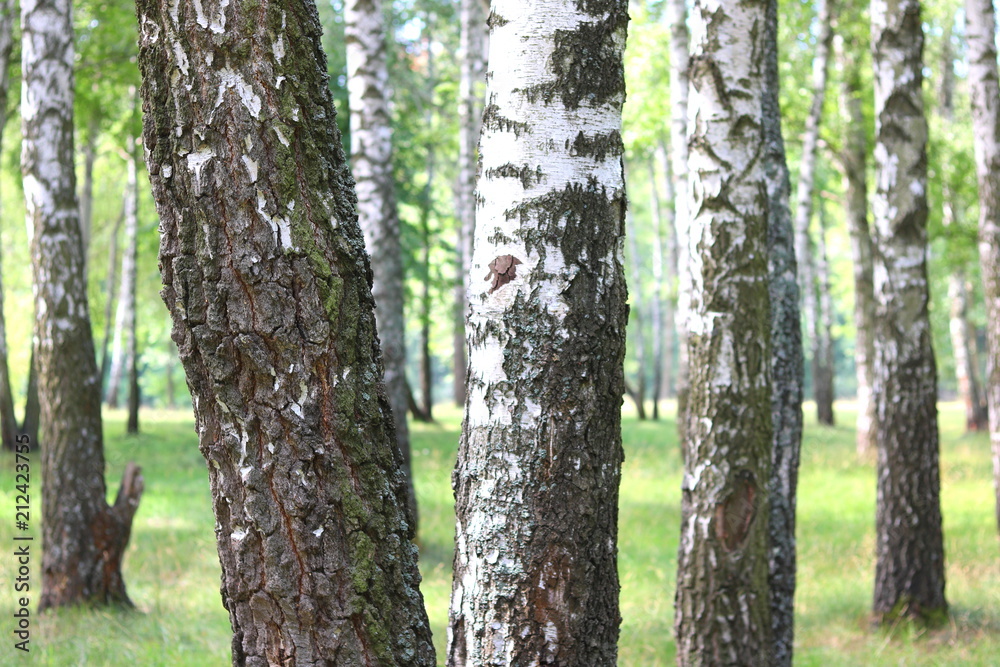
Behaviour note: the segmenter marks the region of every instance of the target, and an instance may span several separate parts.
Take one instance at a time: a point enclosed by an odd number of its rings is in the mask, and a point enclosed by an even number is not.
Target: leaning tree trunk
[[[988,412],[982,398],[975,363],[975,356],[972,351],[973,337],[968,317],[969,298],[964,271],[956,271],[949,276],[949,293],[950,309],[949,330],[954,356],[959,394],[965,409],[966,430],[972,432],[984,430],[988,427]]]
[[[678,250],[676,266],[678,279],[677,290],[676,326],[679,352],[676,379],[678,432],[683,443],[686,420],[682,417],[686,408],[689,363],[687,314],[690,309],[690,272],[688,263],[693,251],[690,245],[688,199],[688,148],[689,42],[687,0],[669,0],[666,5],[666,18],[670,28],[670,54],[671,146],[670,157],[673,177],[675,237]]]
[[[417,529],[418,512],[412,474],[409,432],[407,422],[405,329],[402,249],[392,170],[392,152],[385,22],[381,0],[346,0],[344,7],[351,136],[351,169],[356,182],[358,217],[370,257],[373,276],[372,292],[376,305],[375,313],[385,372],[385,385],[395,422],[396,441],[403,457],[407,489],[407,502],[413,528]]]
[[[384,386],[364,244],[321,47],[321,28],[315,6],[307,0],[253,2],[212,0],[178,6],[168,0],[142,0],[138,4],[146,160],[162,229],[160,256],[164,298],[173,319],[173,333],[192,393],[201,450],[207,458],[222,571],[222,594],[233,628],[234,665],[394,664],[434,665],[434,651],[422,600],[401,455]]]
[[[15,438],[17,431],[17,424],[15,419],[8,363],[8,353],[6,341],[6,323],[3,312],[3,291],[2,278],[0,278],[0,446],[6,450],[13,450],[15,446]],[[2,139],[7,119],[6,113],[9,88],[9,68],[13,42],[12,30],[14,21],[14,9],[11,0],[0,0],[0,154],[2,154]],[[2,249],[0,249],[0,259],[2,259]]]
[[[455,322],[453,338],[453,395],[456,405],[464,405],[466,399],[467,359],[465,324],[468,308],[467,294],[471,284],[470,274],[476,210],[475,189],[477,170],[477,144],[480,133],[486,65],[488,0],[460,0],[460,27],[459,136],[458,173],[455,198],[456,216],[458,220],[458,237],[456,245]]]
[[[979,233],[979,256],[987,314],[987,369],[986,394],[989,413],[996,501],[996,520],[1000,530],[1000,113],[996,47],[995,42],[996,22],[992,0],[965,0],[967,29],[969,74],[980,206]]]
[[[73,124],[73,32],[70,0],[57,0],[41,5],[31,0],[22,0],[22,163],[28,219],[34,226],[31,247],[37,334],[35,346],[42,429],[42,587],[39,610],[65,605],[129,603],[120,567],[142,490],[142,478],[136,465],[128,464],[115,504],[109,507],[106,501],[99,383],[89,318],[74,169]]]
[[[845,210],[850,239],[855,293],[854,319],[856,331],[854,356],[857,386],[856,450],[859,457],[866,458],[876,449],[876,403],[871,393],[873,377],[875,314],[872,240],[868,221],[867,156],[866,120],[862,107],[861,66],[851,47],[844,44],[842,40],[838,42],[837,54],[843,71],[843,79],[840,98],[840,108],[845,134],[844,146],[840,160],[843,171]]]
[[[617,509],[622,449],[620,428],[627,299],[622,262],[625,202],[621,113],[625,90],[622,60],[627,24],[627,2],[581,3],[499,0],[492,5],[488,94],[481,141],[482,164],[470,298],[470,373],[464,426],[453,483],[456,497],[457,537],[449,627],[448,665],[521,665],[608,666],[616,663],[619,622],[617,559]]]
[[[803,421],[802,406],[804,375],[800,305],[792,219],[789,202],[790,180],[782,132],[779,97],[777,0],[769,0],[766,7],[763,111],[764,165],[768,199],[768,276],[771,313],[771,364],[772,380],[771,411],[773,427],[773,441],[768,503],[770,524],[769,580],[772,641],[773,649],[769,664],[774,667],[791,667],[794,642],[794,597],[797,573],[797,549],[795,536],[797,488]]]
[[[105,283],[104,330],[102,338],[101,361],[99,371],[102,384],[108,375],[111,357],[109,353],[109,344],[111,340],[113,327],[111,321],[115,303],[114,299],[115,289],[117,285],[118,251],[119,234],[124,221],[124,204],[122,213],[118,218],[113,228],[109,239],[108,260],[108,271]],[[105,389],[104,394],[105,401],[108,397]]]
[[[130,174],[127,180],[124,194],[123,215],[125,233],[124,248],[121,260],[121,274],[114,329],[110,370],[106,395],[107,406],[111,408],[118,408],[120,389],[132,362],[128,354],[133,344],[131,339],[135,320],[135,286],[137,271],[137,193],[134,173],[135,169],[134,140],[128,140],[125,157],[127,170]]]
[[[939,480],[936,366],[928,317],[926,159],[927,128],[921,91],[923,37],[919,0],[901,0],[895,4],[874,0],[871,5],[876,124],[874,222],[876,323],[874,396],[877,402],[878,477],[874,613],[885,623],[905,615],[932,622],[947,616]]]
[[[86,141],[82,151],[84,159],[83,172],[84,177],[79,198],[79,215],[83,248],[84,270],[86,276],[89,265],[88,251],[92,234],[94,170],[97,154],[96,150],[99,128],[99,122],[96,115],[89,120]]]
[[[666,285],[666,293],[663,300],[663,334],[664,364],[662,370],[662,382],[661,395],[665,397],[676,396],[678,366],[674,352],[678,335],[676,315],[678,280],[678,260],[679,250],[677,226],[677,213],[674,203],[678,201],[674,186],[673,170],[666,145],[661,139],[656,150],[657,160],[664,168],[664,198],[671,203],[665,210],[666,243],[663,250],[666,260],[664,269]]]
[[[766,6],[758,3],[707,3],[697,0],[692,13],[690,140],[690,247],[697,252],[690,257],[691,307],[686,319],[689,332],[689,393],[685,417],[684,463],[675,619],[679,665],[726,664],[767,665],[772,647],[768,571],[769,519],[767,502],[772,463],[771,312],[769,306],[769,264],[767,178],[761,157],[767,140],[763,125]]]
[[[830,50],[833,34],[832,26],[833,4],[836,0],[820,0],[817,7],[817,18],[818,30],[813,61],[812,102],[806,121],[796,192],[795,225],[795,251],[797,260],[799,287],[805,319],[805,336],[813,366],[813,386],[819,418],[822,424],[823,409],[820,405],[822,392],[816,378],[817,372],[822,375],[823,371],[820,361],[819,336],[820,315],[816,291],[815,268],[811,250],[810,227],[812,217],[818,141],[825,97]]]
[[[827,246],[827,220],[824,206],[821,201],[818,216],[819,222],[817,250],[816,279],[818,298],[816,341],[814,363],[814,388],[817,407],[817,418],[819,423],[830,426],[835,425],[835,417],[833,405],[835,396],[834,344],[832,330],[834,317]]]

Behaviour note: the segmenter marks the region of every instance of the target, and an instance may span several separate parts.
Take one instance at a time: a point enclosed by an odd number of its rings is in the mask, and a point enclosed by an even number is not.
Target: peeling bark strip
[[[928,316],[926,162],[927,127],[921,94],[923,37],[919,0],[901,0],[896,3],[873,0],[871,10],[876,122],[874,219],[875,223],[874,293],[876,302],[875,377],[873,392],[877,402],[878,477],[874,614],[888,622],[903,614],[929,621],[942,620],[947,613],[939,487],[936,368]]]
[[[487,105],[481,142],[482,161],[467,329],[470,345],[470,368],[464,428],[453,482],[458,526],[448,644],[448,665],[615,665],[619,623],[617,561],[617,506],[622,454],[620,425],[627,295],[622,264],[625,200],[620,129],[624,89],[622,57],[626,37],[627,1],[565,3],[561,0],[496,0],[492,7]]]
[[[193,396],[201,450],[208,462],[223,575],[222,594],[232,624],[234,665],[434,665],[434,652],[422,599],[411,528],[406,521],[406,490],[389,402],[384,389],[366,255],[320,44],[321,26],[311,1],[204,0],[195,3],[143,0],[138,3],[145,148],[162,231],[160,255],[164,299],[174,319],[173,333]]]
[[[689,109],[689,236],[690,310],[687,316],[689,355],[689,391],[684,430],[685,472],[682,488],[682,509],[675,619],[679,665],[726,664],[771,664],[771,627],[768,570],[769,520],[766,495],[756,491],[770,479],[772,443],[771,338],[768,267],[768,181],[764,170],[768,136],[763,123],[766,16],[766,3],[697,1],[692,10]]]
[[[407,420],[405,323],[402,248],[392,172],[392,138],[384,18],[381,0],[347,0],[344,5],[345,29],[351,136],[351,171],[356,181],[358,219],[363,232],[373,274],[372,295],[376,304],[376,322],[385,373],[385,385],[394,418],[397,443],[403,456],[410,521],[415,532],[417,527],[417,507],[412,478],[410,443]]]
[[[794,596],[796,585],[797,550],[795,537],[797,486],[803,423],[802,405],[804,364],[793,225],[789,203],[790,182],[782,133],[779,99],[777,0],[768,0],[766,13],[763,115],[765,142],[764,165],[768,196],[768,253],[772,348],[771,362],[772,378],[771,408],[773,427],[772,467],[769,486],[770,532],[769,575],[772,644],[771,667],[792,667],[794,639]]]
[[[987,379],[985,389],[990,417],[990,432],[992,447],[997,523],[1000,529],[1000,110],[996,102],[1000,97],[995,40],[996,20],[992,0],[966,0],[969,75],[980,203],[979,236],[980,263],[987,311],[987,340],[988,346]]]
[[[42,3],[26,0],[21,3],[22,39],[22,167],[28,222],[33,231],[31,249],[36,315],[35,353],[42,426],[42,481],[43,545],[41,610],[64,605],[130,603],[121,574],[121,562],[142,491],[142,480],[138,468],[130,464],[113,508],[106,504],[100,394],[84,277],[82,245],[75,188],[73,130],[73,32],[70,0],[54,0]]]

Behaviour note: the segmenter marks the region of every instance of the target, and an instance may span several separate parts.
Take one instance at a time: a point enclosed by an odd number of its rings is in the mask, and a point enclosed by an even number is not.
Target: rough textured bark
[[[799,293],[794,245],[794,231],[789,203],[790,181],[782,132],[779,97],[777,0],[769,0],[766,9],[763,111],[764,164],[768,201],[768,265],[772,347],[771,365],[772,379],[771,409],[773,430],[772,464],[769,487],[769,586],[773,653],[768,664],[774,667],[791,667],[794,641],[794,597],[797,571],[796,516],[797,485],[803,425],[802,408],[804,373]]]
[[[824,206],[821,201],[818,214],[819,224],[817,238],[816,286],[818,291],[818,315],[814,364],[814,385],[817,410],[817,419],[820,424],[832,426],[836,423],[833,405],[835,397],[834,344],[832,330],[834,317],[826,239],[827,223]]]
[[[632,332],[632,339],[634,343],[634,353],[638,371],[635,378],[635,385],[626,382],[626,391],[635,404],[638,418],[643,421],[647,419],[645,403],[647,384],[646,378],[648,369],[646,353],[647,347],[644,327],[646,312],[645,305],[641,290],[644,283],[640,269],[641,261],[639,255],[635,229],[634,218],[629,211],[626,216],[626,233],[628,240],[630,260],[631,278],[634,289],[631,295],[632,305],[630,309],[632,324],[629,328]]]
[[[980,205],[979,234],[979,251],[981,272],[987,313],[987,379],[985,389],[989,411],[996,503],[997,525],[1000,530],[1000,89],[998,85],[997,56],[995,42],[996,22],[992,0],[965,0],[970,87]]]
[[[456,247],[455,324],[453,343],[453,395],[456,405],[464,405],[466,398],[467,362],[467,345],[465,333],[465,321],[468,311],[468,292],[472,280],[470,275],[476,211],[475,190],[477,171],[477,147],[480,131],[485,80],[488,38],[486,20],[489,10],[489,0],[460,0],[460,25],[459,138],[458,173],[455,198],[456,215],[459,225]]]
[[[688,316],[689,344],[689,394],[685,419],[684,464],[675,620],[679,664],[769,664],[772,644],[768,567],[769,521],[767,500],[772,457],[771,314],[769,306],[767,181],[762,157],[766,141],[763,125],[766,4],[697,2],[692,10],[691,29],[689,178],[691,306]]]
[[[833,4],[835,0],[820,0],[817,6],[817,28],[816,46],[813,59],[812,102],[806,121],[796,192],[796,204],[794,221],[795,241],[799,286],[805,320],[805,339],[812,359],[814,396],[817,402],[818,417],[822,417],[820,403],[822,392],[816,377],[817,373],[822,376],[825,370],[821,363],[822,352],[819,348],[819,335],[820,317],[816,289],[815,267],[813,260],[810,235],[810,228],[813,212],[813,203],[818,141],[826,90],[827,77],[833,31],[832,26]]]
[[[856,450],[859,457],[867,457],[876,451],[876,404],[871,392],[873,382],[875,315],[873,284],[873,252],[869,221],[867,174],[868,149],[865,129],[868,124],[862,109],[861,65],[853,47],[837,41],[837,56],[843,71],[843,81],[840,93],[840,110],[845,131],[844,146],[840,157],[845,195],[845,214],[850,238],[855,294],[854,316],[856,331],[854,356],[857,386]]]
[[[495,0],[490,23],[490,68],[481,142],[481,166],[469,320],[470,368],[464,427],[453,482],[456,498],[457,534],[449,628],[449,665],[615,665],[619,630],[617,558],[617,510],[622,452],[620,428],[627,297],[622,262],[625,207],[621,113],[625,90],[622,59],[627,23],[627,2],[568,3],[552,0]]]
[[[315,6],[307,0],[180,3],[143,0],[138,4],[146,161],[161,223],[160,265],[173,333],[192,393],[201,450],[208,463],[222,573],[222,596],[233,626],[234,665],[434,665],[434,651],[421,596],[412,527],[408,523],[406,480],[385,388],[370,287],[371,276],[321,47],[321,28]]]
[[[675,230],[678,248],[677,259],[677,300],[676,323],[679,350],[677,371],[678,429],[683,443],[686,420],[682,417],[686,408],[689,364],[688,348],[687,319],[690,308],[690,272],[688,265],[692,250],[690,246],[688,199],[688,148],[689,42],[687,0],[669,0],[666,4],[666,19],[670,27],[670,54],[671,146],[670,157],[673,177]]]
[[[395,421],[395,432],[398,446],[403,456],[407,488],[407,500],[413,528],[417,529],[417,503],[413,485],[405,383],[406,362],[402,247],[392,172],[392,139],[385,37],[385,21],[381,0],[346,0],[344,8],[351,137],[351,170],[356,182],[358,218],[364,235],[373,275],[372,294],[376,303],[375,313],[385,372],[385,385]]]
[[[0,445],[5,450],[14,450],[17,425],[15,418],[8,363],[8,354],[6,340],[6,324],[3,308],[3,294],[2,275],[0,275]],[[2,140],[7,118],[6,112],[9,89],[9,68],[13,42],[12,30],[15,18],[15,11],[11,0],[0,0],[0,152],[2,152]],[[0,249],[0,260],[2,260],[2,249]]]
[[[877,402],[878,475],[874,612],[883,622],[908,615],[927,621],[943,620],[947,613],[939,481],[936,367],[928,315],[926,161],[927,128],[921,91],[923,37],[919,0],[901,0],[895,3],[873,0],[871,10],[876,123],[874,216],[875,226],[874,290],[876,302],[875,377],[873,392]]]
[[[42,586],[39,609],[80,604],[130,604],[121,574],[121,563],[142,489],[142,478],[135,464],[128,465],[114,506],[106,503],[100,396],[83,269],[82,247],[74,168],[73,123],[73,32],[70,0],[21,1],[22,50],[22,167],[28,220],[33,228],[31,247],[37,331],[35,347],[42,430]]]

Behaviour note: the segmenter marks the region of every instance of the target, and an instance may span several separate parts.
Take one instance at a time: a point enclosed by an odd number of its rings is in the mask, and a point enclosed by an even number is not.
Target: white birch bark
[[[6,322],[3,309],[3,295],[2,270],[0,270],[0,446],[9,450],[14,448],[17,425],[15,420],[8,365],[8,354],[6,338]],[[10,56],[13,48],[13,38],[12,31],[16,13],[10,0],[0,0],[0,152],[2,152],[2,140],[7,120],[6,112],[9,89]],[[2,260],[2,249],[0,249],[0,260]]]
[[[476,217],[475,191],[477,168],[477,147],[481,126],[488,40],[486,18],[489,12],[489,0],[460,0],[460,43],[458,56],[460,64],[459,99],[459,140],[458,173],[455,196],[456,216],[459,224],[456,248],[456,275],[455,292],[456,323],[453,344],[453,396],[457,405],[464,405],[466,397],[467,358],[465,324],[468,308],[467,292],[471,285],[470,268]]]
[[[686,319],[689,333],[689,391],[683,431],[685,458],[675,621],[679,664],[767,664],[772,644],[768,571],[769,520],[766,499],[770,482],[772,435],[767,183],[761,158],[766,148],[763,121],[766,5],[698,0],[692,12],[689,117],[689,189],[690,233],[688,237],[691,307]]]
[[[372,268],[372,293],[376,303],[375,317],[385,371],[385,383],[395,422],[396,440],[403,455],[411,521],[416,525],[418,515],[413,483],[408,425],[405,369],[406,363],[402,246],[392,172],[392,138],[388,73],[386,57],[386,29],[382,0],[346,0],[344,7],[351,136],[351,170],[356,182],[358,216]]]
[[[678,279],[677,290],[676,329],[678,334],[679,352],[677,375],[678,413],[678,425],[682,432],[685,421],[681,415],[685,407],[688,382],[688,366],[687,319],[690,308],[689,234],[688,191],[688,154],[689,36],[687,22],[688,16],[686,0],[668,0],[666,7],[666,18],[671,30],[670,49],[671,148],[670,156],[674,187],[674,226],[678,250],[676,263]]]
[[[1000,529],[1000,86],[998,86],[997,55],[995,43],[996,23],[994,8],[991,0],[965,0],[969,74],[980,206],[979,233],[979,255],[987,314],[987,379],[985,389],[989,411],[990,433],[992,447],[997,523]]]
[[[947,617],[938,456],[937,376],[928,311],[926,164],[927,127],[921,90],[923,37],[920,0],[872,0],[871,13],[876,125],[874,219],[874,291],[876,304],[875,379],[873,393],[877,402],[878,477],[874,614],[888,624],[900,616],[911,616],[935,623]]]
[[[627,2],[568,3],[557,0],[495,0],[492,10],[487,98],[481,141],[481,168],[468,319],[470,366],[464,428],[454,480],[458,526],[448,643],[449,665],[615,665],[619,620],[615,521],[621,460],[620,417],[626,305],[622,258],[625,196],[622,166],[621,110],[624,99],[623,53],[627,19]]]
[[[135,295],[138,217],[137,204],[137,188],[134,138],[128,137],[125,153],[127,175],[124,202],[124,248],[121,264],[121,279],[117,304],[112,352],[112,358],[106,398],[108,407],[115,408],[119,407],[120,386],[133,363],[130,353],[134,351],[135,309]]]

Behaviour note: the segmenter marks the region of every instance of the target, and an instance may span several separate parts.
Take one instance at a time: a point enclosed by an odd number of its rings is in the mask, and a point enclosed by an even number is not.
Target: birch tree
[[[859,457],[866,457],[876,450],[876,404],[871,392],[873,381],[875,314],[873,283],[873,253],[869,219],[867,176],[868,152],[866,132],[867,121],[862,108],[861,64],[853,49],[846,45],[841,35],[837,42],[837,56],[842,72],[842,82],[840,94],[840,109],[845,136],[840,162],[843,172],[845,212],[850,239],[855,297],[854,315],[856,331],[854,359],[857,385],[856,449]]]
[[[381,0],[345,0],[344,9],[351,138],[351,169],[356,182],[358,217],[370,257],[373,276],[372,293],[376,303],[375,313],[385,372],[385,385],[395,422],[396,440],[403,457],[407,488],[407,505],[416,530],[417,506],[412,477],[410,444],[407,420],[405,321],[404,316],[403,264],[399,222],[392,173],[392,134],[390,121],[385,19]]]
[[[675,620],[679,665],[768,663],[771,649],[771,620],[768,575],[769,519],[766,500],[770,483],[772,449],[771,314],[769,304],[767,179],[761,157],[767,140],[763,125],[766,5],[697,0],[692,11],[689,116],[689,188],[691,301],[686,318],[689,335],[689,393],[684,421],[684,464]]]
[[[366,254],[321,45],[322,32],[315,6],[308,0],[254,2],[218,0],[176,4],[167,0],[141,0],[138,5],[146,161],[161,223],[160,264],[173,331],[192,396],[201,451],[207,460],[222,573],[222,598],[231,616],[234,665],[392,664],[435,665],[434,652],[420,591],[412,526],[408,522],[406,480],[383,375]]]
[[[468,309],[467,293],[471,286],[470,276],[476,212],[475,191],[477,168],[477,144],[480,133],[488,40],[486,18],[489,13],[489,0],[460,0],[460,44],[458,57],[460,62],[459,103],[459,138],[458,175],[455,197],[456,216],[459,226],[456,247],[456,264],[458,275],[455,285],[455,305],[456,311],[453,347],[453,364],[454,368],[453,395],[456,405],[464,405],[466,398],[467,355],[466,351],[465,320]]]
[[[803,423],[802,404],[804,377],[800,304],[792,219],[789,203],[790,181],[782,132],[779,96],[777,0],[768,0],[766,7],[764,81],[763,101],[764,167],[768,200],[768,282],[771,313],[770,327],[772,342],[771,368],[772,378],[771,410],[773,431],[769,493],[769,584],[772,642],[773,650],[769,663],[775,667],[791,667],[794,642],[794,597],[797,575],[796,514],[797,486]]]
[[[42,434],[42,588],[39,609],[80,604],[130,603],[120,569],[143,486],[138,467],[128,464],[115,504],[109,507],[106,501],[99,379],[97,374],[86,289],[74,167],[73,110],[73,27],[70,0],[54,0],[44,3],[21,0],[22,49],[22,169],[28,222],[32,229],[31,251],[36,319],[35,353]]]
[[[624,100],[623,56],[628,2],[570,3],[552,0],[496,0],[492,6],[487,102],[484,114],[469,319],[470,367],[464,427],[453,482],[456,498],[457,532],[448,638],[449,665],[615,665],[619,622],[617,560],[617,508],[622,452],[620,425],[626,316],[626,292],[622,260],[625,207],[621,113]]]
[[[799,286],[805,318],[806,339],[812,360],[814,393],[816,400],[819,423],[832,424],[832,370],[824,367],[823,352],[820,348],[820,321],[819,306],[816,295],[816,282],[809,229],[813,213],[814,188],[818,142],[825,97],[832,39],[833,35],[832,22],[834,0],[820,0],[817,6],[817,36],[813,61],[812,102],[806,121],[796,194],[795,224],[795,252],[797,260]]]
[[[871,13],[876,122],[874,219],[875,223],[874,291],[876,303],[875,357],[873,393],[877,402],[878,486],[877,497],[874,614],[888,623],[903,615],[929,621],[943,620],[947,613],[940,501],[937,408],[937,376],[928,315],[926,161],[927,128],[921,91],[923,38],[920,0],[902,0],[896,4],[872,0]]]
[[[992,0],[965,0],[970,87],[980,205],[979,232],[979,256],[987,313],[987,372],[986,393],[989,415],[996,500],[996,519],[1000,530],[1000,113],[996,47],[995,43],[996,21]]]
[[[17,425],[15,418],[8,363],[8,355],[6,337],[6,322],[3,310],[3,296],[2,271],[0,271],[0,446],[6,450],[14,450]],[[2,141],[7,119],[6,113],[9,90],[10,57],[13,49],[13,37],[12,33],[15,16],[14,4],[9,0],[0,0],[0,152],[2,152]],[[2,260],[2,251],[0,251],[0,260]]]

